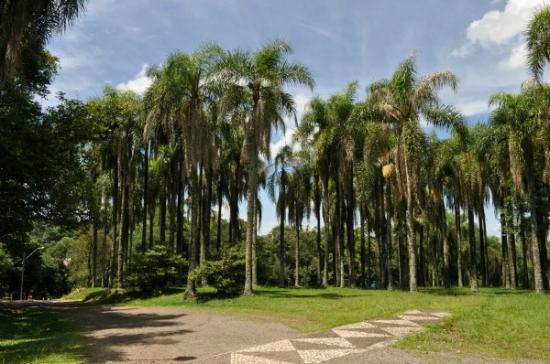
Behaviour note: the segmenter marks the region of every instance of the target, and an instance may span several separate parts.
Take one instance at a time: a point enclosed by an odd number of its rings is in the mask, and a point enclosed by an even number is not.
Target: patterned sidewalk
[[[430,310],[430,311],[411,310],[392,319],[365,321],[338,327],[324,332],[312,334],[298,338],[278,341],[237,351],[218,357],[219,362],[234,364],[303,364],[326,363],[349,355],[362,353],[372,350],[383,348],[403,337],[412,333],[418,332],[424,329],[423,325],[436,322],[447,316],[447,312]]]

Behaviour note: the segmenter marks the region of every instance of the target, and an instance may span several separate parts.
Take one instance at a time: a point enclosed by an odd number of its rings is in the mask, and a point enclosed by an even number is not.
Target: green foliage
[[[234,296],[243,292],[245,276],[244,274],[245,262],[244,255],[238,249],[231,249],[227,252],[222,254],[221,259],[214,261],[207,262],[203,267],[198,267],[190,273],[192,278],[197,280],[206,279],[208,283],[216,288],[219,295],[224,296]]]
[[[127,278],[127,283],[129,290],[147,294],[152,293],[161,292],[176,284],[181,275],[182,270],[186,265],[186,261],[182,258],[178,256],[169,254],[165,246],[157,245],[145,253],[140,255],[136,255],[134,265],[133,263],[132,271]]]

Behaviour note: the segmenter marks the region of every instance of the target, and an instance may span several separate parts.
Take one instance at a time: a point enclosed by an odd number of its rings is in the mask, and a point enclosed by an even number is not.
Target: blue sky
[[[414,51],[417,55],[418,70],[420,74],[441,70],[451,70],[459,79],[459,88],[456,93],[445,91],[441,93],[443,100],[458,107],[471,122],[486,120],[488,115],[487,98],[496,91],[517,91],[521,82],[529,78],[525,66],[525,50],[522,32],[533,11],[543,4],[545,0],[314,0],[89,0],[87,10],[68,31],[50,41],[49,49],[60,58],[61,70],[51,88],[52,93],[63,91],[69,97],[84,99],[99,95],[105,84],[112,84],[119,88],[143,92],[150,83],[143,72],[148,65],[161,63],[169,53],[176,50],[192,52],[205,42],[216,42],[226,48],[241,48],[253,50],[270,40],[278,38],[288,41],[294,49],[292,59],[307,65],[314,75],[317,85],[314,91],[293,89],[300,114],[309,100],[314,95],[326,96],[341,89],[352,80],[358,80],[363,91],[370,82],[390,76],[396,65]],[[272,205],[263,192],[264,210],[261,232],[265,233],[277,223]],[[274,133],[273,146],[274,150],[291,140],[294,125],[289,121],[286,136]],[[499,235],[499,227],[490,208],[488,226],[489,233]],[[51,98],[43,102],[47,105],[56,102]],[[246,214],[243,205],[241,215]]]

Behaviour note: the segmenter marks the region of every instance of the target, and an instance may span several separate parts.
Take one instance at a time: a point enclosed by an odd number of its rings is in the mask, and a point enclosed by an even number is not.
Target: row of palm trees
[[[502,237],[502,283],[514,288],[519,285],[515,242],[519,240],[522,248],[521,275],[523,286],[532,286],[540,293],[546,286],[550,164],[549,87],[539,81],[544,62],[548,60],[548,34],[535,31],[547,25],[549,9],[545,9],[531,22],[529,34],[530,60],[536,81],[524,84],[519,95],[497,94],[490,99],[495,109],[488,124],[468,127],[457,109],[439,102],[438,91],[445,87],[457,89],[456,76],[445,71],[422,76],[417,75],[414,56],[403,61],[389,79],[370,84],[365,100],[357,100],[357,82],[326,99],[314,98],[298,126],[295,141],[301,148],[283,147],[270,163],[270,141],[273,129],[284,128],[284,120],[295,115],[295,101],[286,89],[290,86],[314,87],[314,79],[306,67],[287,59],[291,49],[286,42],[274,41],[253,53],[240,50],[228,51],[210,44],[191,54],[173,53],[162,65],[148,70],[153,82],[143,98],[107,87],[103,96],[88,102],[90,114],[98,128],[98,138],[90,144],[88,165],[90,172],[90,212],[93,231],[91,249],[92,284],[96,283],[96,266],[99,229],[112,236],[111,256],[106,265],[108,285],[123,286],[133,250],[145,250],[156,244],[166,244],[170,252],[187,256],[190,270],[202,265],[226,243],[233,244],[241,240],[244,225],[245,281],[243,295],[251,295],[256,281],[255,245],[262,208],[257,191],[265,186],[274,202],[279,220],[279,285],[286,284],[286,258],[285,223],[295,228],[295,285],[299,285],[300,230],[313,210],[316,221],[317,276],[319,285],[366,286],[374,270],[378,286],[392,288],[395,281],[413,292],[431,276],[432,284],[463,285],[466,277],[473,291],[490,282],[485,206],[491,201],[500,213]],[[453,136],[443,141],[423,133],[422,124],[446,128]],[[222,207],[225,201],[229,207],[228,242],[222,241]],[[197,281],[187,279],[186,298],[195,297]],[[133,229],[141,224],[141,246],[133,247]],[[239,222],[239,202],[246,199],[246,224]],[[216,222],[215,250],[211,246],[212,220]],[[158,214],[158,231],[154,231],[154,215]],[[463,251],[467,251],[470,259],[463,261]],[[360,240],[358,260],[356,238]]]

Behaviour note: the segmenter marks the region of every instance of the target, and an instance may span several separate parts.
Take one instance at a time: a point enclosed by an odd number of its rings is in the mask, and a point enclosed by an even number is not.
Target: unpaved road
[[[186,311],[176,308],[151,307],[147,308],[134,308],[119,306],[88,305],[77,302],[57,302],[44,303],[34,302],[29,304],[58,312],[65,318],[78,324],[88,332],[90,360],[94,363],[172,363],[187,362],[217,364],[237,363],[242,364],[275,364],[304,362],[303,358],[292,360],[289,352],[257,353],[255,357],[250,357],[250,348],[291,338],[296,350],[300,350],[295,343],[304,341],[302,334],[282,324],[261,319],[253,319],[211,314],[203,311]],[[322,362],[354,364],[365,363],[405,363],[410,364],[433,363],[449,364],[453,363],[468,364],[491,363],[536,363],[531,361],[514,361],[490,360],[450,353],[437,353],[399,350],[388,347],[382,347],[378,349],[337,358]],[[310,343],[312,339],[306,339],[311,347],[305,347],[301,349],[333,349]],[[307,335],[312,338],[328,336],[326,332]],[[313,358],[308,364],[321,362]],[[239,358],[234,355],[239,352],[244,352],[245,356],[237,354]],[[346,338],[351,342],[356,339]],[[334,329],[329,335],[334,335]]]
[[[206,363],[210,357],[228,352],[285,338],[298,337],[298,332],[282,324],[260,320],[250,320],[198,311],[185,311],[175,308],[152,307],[148,308],[134,308],[119,306],[87,305],[75,302],[39,303],[41,307],[61,313],[63,317],[78,324],[88,332],[91,360],[95,363],[112,363],[121,362],[154,363],[185,362],[201,358]]]

